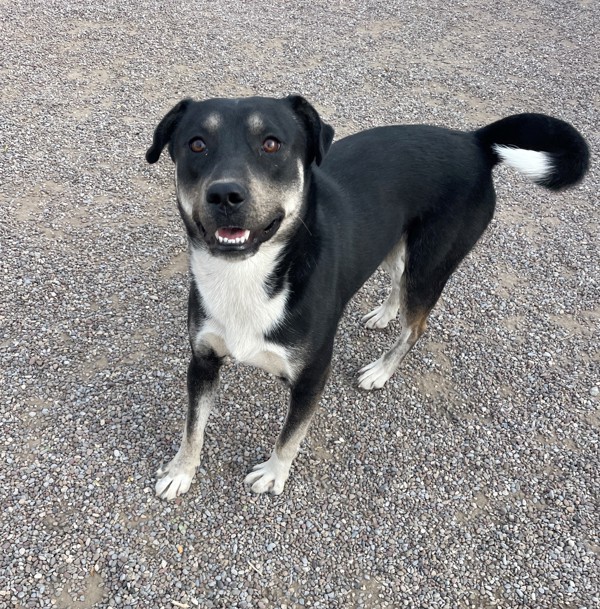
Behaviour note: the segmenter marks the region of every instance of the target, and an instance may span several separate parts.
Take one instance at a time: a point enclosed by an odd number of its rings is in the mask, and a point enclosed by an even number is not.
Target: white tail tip
[[[552,174],[554,167],[550,155],[546,152],[523,149],[509,146],[494,144],[493,148],[503,162],[523,174],[528,178],[534,181],[544,180]]]

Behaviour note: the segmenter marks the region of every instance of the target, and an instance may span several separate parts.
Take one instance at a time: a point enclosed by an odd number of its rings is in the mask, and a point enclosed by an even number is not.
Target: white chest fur
[[[273,374],[289,378],[293,377],[293,368],[287,348],[264,340],[265,334],[274,329],[283,321],[288,291],[286,287],[272,299],[266,292],[265,283],[275,267],[281,248],[270,244],[264,244],[255,255],[243,261],[233,261],[215,257],[202,250],[191,250],[191,270],[201,295],[207,318],[199,330],[195,340],[209,344],[219,356],[229,355],[241,362],[260,367]]]

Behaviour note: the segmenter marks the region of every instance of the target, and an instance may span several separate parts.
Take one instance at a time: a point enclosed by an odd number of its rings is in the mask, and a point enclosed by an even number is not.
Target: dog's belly
[[[239,362],[260,368],[275,376],[291,380],[294,375],[294,368],[290,355],[290,351],[281,345],[265,341],[263,337],[246,332],[236,333],[228,332],[226,328],[213,320],[207,320],[202,328],[198,333],[196,339],[196,344],[202,344],[210,346],[219,357],[230,356]]]

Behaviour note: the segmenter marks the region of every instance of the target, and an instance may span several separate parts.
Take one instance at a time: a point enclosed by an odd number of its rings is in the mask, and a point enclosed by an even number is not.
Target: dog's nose
[[[206,197],[208,203],[212,204],[235,207],[243,203],[247,197],[247,192],[242,186],[234,182],[216,182],[208,188]]]

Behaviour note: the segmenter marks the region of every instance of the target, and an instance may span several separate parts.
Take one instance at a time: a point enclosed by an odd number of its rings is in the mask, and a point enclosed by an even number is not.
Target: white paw
[[[391,369],[385,365],[384,357],[382,357],[370,364],[362,368],[359,372],[359,379],[358,384],[360,388],[367,390],[377,389],[382,388],[392,375],[394,371],[393,366]]]
[[[278,458],[274,450],[268,461],[255,465],[252,470],[245,478],[244,483],[249,486],[253,492],[259,494],[269,492],[275,495],[279,495],[283,492],[285,484],[289,476],[289,470],[292,463],[287,463]]]
[[[162,499],[171,500],[188,491],[196,471],[196,467],[185,462],[185,460],[179,457],[179,452],[165,468],[160,467],[156,474],[157,478],[155,489],[156,495]]]
[[[398,311],[398,307],[393,307],[388,305],[387,301],[363,317],[362,320],[367,328],[372,329],[382,329],[388,326],[389,322],[396,317]]]

